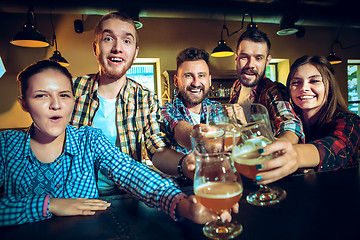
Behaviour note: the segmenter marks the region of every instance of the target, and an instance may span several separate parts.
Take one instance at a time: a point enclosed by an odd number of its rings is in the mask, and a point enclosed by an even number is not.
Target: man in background
[[[242,104],[259,103],[265,106],[268,110],[273,129],[277,138],[294,144],[304,140],[304,136],[302,124],[300,120],[293,111],[289,102],[289,97],[285,86],[278,82],[274,82],[265,76],[265,70],[271,59],[270,51],[271,45],[270,41],[265,33],[257,29],[252,29],[243,33],[238,40],[235,57],[236,66],[238,78],[233,85],[230,99],[230,103],[238,103]]]
[[[174,77],[174,84],[178,91],[178,95],[170,102],[163,105],[161,109],[165,131],[172,145],[175,150],[184,154],[189,154],[192,148],[191,144],[190,135],[194,125],[206,122],[207,107],[218,102],[207,99],[206,97],[210,89],[211,77],[209,70],[209,55],[205,50],[196,48],[187,48],[179,53],[176,59],[177,65],[177,73]],[[195,168],[195,160],[191,154],[184,163],[181,163],[177,166],[174,161],[173,167],[179,169],[180,176],[184,168],[188,174],[184,175],[192,180]],[[169,162],[161,162],[157,166],[160,170],[162,165],[169,165]]]

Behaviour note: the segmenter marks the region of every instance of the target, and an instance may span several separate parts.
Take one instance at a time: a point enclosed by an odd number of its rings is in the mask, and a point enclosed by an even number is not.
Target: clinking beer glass
[[[274,139],[267,110],[263,105],[255,103],[247,106],[243,106],[243,110],[246,118],[246,123],[240,129],[240,140],[233,149],[231,157],[238,172],[247,177],[254,180],[258,172],[256,165],[261,164],[263,161],[274,158],[278,153],[267,155],[261,155],[258,150],[273,142]],[[260,185],[260,189],[257,191],[249,194],[246,199],[248,203],[258,206],[264,206],[277,204],[286,197],[286,192],[282,189],[278,187],[269,187],[266,185]]]
[[[243,188],[242,182],[240,176],[236,171],[230,157],[230,152],[224,151],[225,135],[225,131],[221,128],[214,126],[207,126],[205,127],[196,127],[192,130],[191,135],[193,149],[196,159],[196,167],[194,179],[194,192],[197,200],[206,207],[214,211],[218,214],[218,219],[214,221],[206,223],[203,228],[204,235],[212,239],[230,239],[239,235],[243,229],[242,225],[234,222],[222,222],[219,215],[226,210],[230,210],[234,204],[238,202],[242,196]]]
[[[240,104],[234,103],[236,104],[225,103],[227,104],[213,104],[207,107],[206,124],[210,126],[217,126],[225,131],[225,151],[231,151],[233,147],[233,143],[238,141],[240,137],[240,133],[238,130],[239,125],[239,121],[238,117],[242,117],[241,116],[242,111],[239,111],[239,109],[242,109]]]

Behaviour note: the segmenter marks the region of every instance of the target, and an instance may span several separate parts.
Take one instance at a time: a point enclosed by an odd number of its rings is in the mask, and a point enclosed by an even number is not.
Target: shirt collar
[[[92,77],[94,79],[91,79],[90,92],[91,98],[97,97],[97,93],[99,86],[100,76],[99,72],[97,73]]]
[[[66,128],[66,140],[65,144],[64,153],[67,153],[71,155],[78,155],[80,151],[80,149],[78,143],[79,141],[74,133],[74,131],[76,128],[69,125]],[[24,159],[22,158],[31,159],[31,155],[30,138],[30,134],[34,127],[33,123],[26,131],[24,138],[22,149],[23,149],[23,154],[19,155],[19,159]]]

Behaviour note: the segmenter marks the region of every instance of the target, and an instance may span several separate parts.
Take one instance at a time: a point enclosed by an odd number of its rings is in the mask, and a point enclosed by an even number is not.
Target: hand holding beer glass
[[[271,127],[269,117],[267,110],[262,104],[253,104],[242,107],[246,118],[247,124],[240,128],[240,139],[237,145],[233,149],[231,157],[238,172],[247,177],[255,180],[258,173],[259,172],[257,166],[260,166],[263,161],[274,158],[278,153],[266,155],[260,155],[259,150],[263,148],[268,144],[273,142],[274,138]],[[247,197],[247,201],[251,204],[258,206],[274,205],[274,204],[278,203],[286,197],[286,193],[283,189],[276,187],[271,188],[265,185],[260,185],[260,189],[256,192],[251,193]]]
[[[236,171],[231,161],[229,152],[224,151],[225,131],[215,126],[212,126],[205,130],[201,128],[193,128],[191,136],[193,148],[196,159],[196,167],[194,179],[194,192],[197,200],[205,207],[217,213],[218,219],[214,221],[206,223],[203,228],[204,235],[212,239],[227,239],[234,238],[242,232],[242,225],[234,222],[222,222],[220,218],[221,213],[226,210],[230,210],[241,198],[243,190],[242,182],[240,176]]]
[[[244,117],[241,105],[236,103],[237,104],[215,104],[208,106],[207,113],[206,121],[207,125],[212,126],[216,126],[223,129],[225,132],[225,151],[232,151],[234,141],[236,142],[239,140],[240,134],[238,130],[239,125],[241,125],[243,121]]]

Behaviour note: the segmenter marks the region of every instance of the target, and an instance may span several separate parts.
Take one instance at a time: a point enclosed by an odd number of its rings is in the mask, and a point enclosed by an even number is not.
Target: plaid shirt
[[[317,168],[318,171],[331,170],[339,169],[341,167],[354,165],[358,165],[358,153],[360,142],[360,117],[346,113],[338,112],[334,116],[324,127],[320,128],[315,127],[306,132],[307,143],[313,144],[318,149],[320,157],[320,163]]]
[[[156,149],[166,146],[165,134],[160,131],[160,123],[159,125],[160,113],[159,103],[155,94],[131,79],[127,79],[123,87],[120,91],[115,104],[116,106],[117,139],[116,144],[120,149],[120,151],[125,153],[139,162],[144,158],[141,156],[142,150],[142,142],[144,141],[150,157],[153,155]],[[99,84],[99,73],[85,76],[79,77],[74,80],[75,96],[75,105],[73,114],[69,124],[79,127],[85,125],[92,126],[94,117],[99,107],[99,100],[97,96],[97,92]]]
[[[250,96],[252,102],[259,103],[263,105],[268,109],[271,123],[273,128],[275,132],[275,137],[285,131],[291,131],[295,133],[300,138],[300,142],[305,142],[305,137],[301,121],[295,113],[291,107],[289,102],[289,98],[286,87],[282,84],[277,82],[273,82],[267,78],[263,78],[252,90]],[[230,103],[236,103],[238,100],[241,88],[241,83],[238,78],[235,82],[232,87],[231,95],[230,99]]]
[[[164,104],[161,108],[161,114],[163,118],[164,130],[167,136],[171,143],[173,149],[177,151],[182,153],[187,154],[192,151],[179,145],[174,138],[174,128],[179,122],[183,120],[188,122],[194,126],[195,124],[188,109],[184,104],[181,98],[177,97],[170,102]],[[216,102],[205,98],[202,103],[202,107],[200,111],[200,123],[206,123],[207,107],[210,105],[218,103]]]
[[[10,131],[0,133],[0,187],[4,184],[5,194],[0,200],[0,225],[10,225],[43,220],[52,216],[49,212],[49,197],[60,198],[98,198],[98,192],[95,177],[96,169],[107,172],[110,179],[114,181],[119,188],[127,192],[134,197],[144,202],[149,206],[157,208],[169,214],[175,219],[174,210],[177,203],[185,194],[181,192],[171,178],[164,178],[149,167],[133,160],[109,142],[100,130],[85,126],[79,129],[69,125],[66,129],[66,141],[63,154],[55,160],[54,177],[54,191],[47,194],[36,195],[31,191],[33,178],[37,171],[40,162],[33,157],[30,145],[30,135],[24,132]]]

